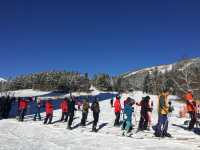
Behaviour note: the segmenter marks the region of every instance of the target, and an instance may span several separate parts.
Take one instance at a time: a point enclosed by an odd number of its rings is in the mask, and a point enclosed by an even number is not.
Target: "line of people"
[[[143,97],[139,103],[133,99],[129,97],[124,101],[124,108],[122,108],[121,103],[121,98],[118,94],[114,99],[111,100],[111,107],[114,107],[115,119],[114,126],[121,126],[120,118],[123,113],[123,119],[122,126],[123,134],[130,135],[133,128],[132,121],[134,110],[134,105],[141,108],[140,111],[140,119],[138,127],[136,132],[147,130],[151,130],[152,126],[152,120],[153,102],[149,96]],[[8,97],[0,97],[0,118],[8,118],[10,112],[12,107],[12,102],[18,101],[18,108],[17,115],[19,121],[23,122],[29,106],[29,102],[34,101],[35,107],[35,112],[33,120],[36,121],[37,119],[40,121],[42,120],[41,115],[41,110],[44,106],[46,114],[44,121],[44,124],[52,124],[53,114],[54,108],[52,100],[46,100],[44,101],[37,97],[33,100],[30,98],[12,98]],[[168,101],[168,97],[171,91],[168,90],[164,90],[158,97],[158,121],[154,129],[155,131],[155,136],[160,137],[172,137],[168,132],[169,115],[174,109],[171,102]],[[67,122],[67,129],[73,129],[72,124],[74,119],[75,111],[78,109],[75,108],[76,102],[76,98],[72,96],[72,97],[64,99],[60,104],[60,108],[62,111],[60,122]],[[89,100],[83,100],[82,105],[82,117],[80,123],[81,126],[86,126],[87,117],[90,109],[92,110],[93,114],[94,121],[93,122],[92,131],[97,132],[97,124],[99,119],[100,109],[98,99],[95,100],[90,107]],[[183,96],[186,101],[187,107],[187,112],[189,113],[191,120],[189,125],[188,130],[192,130],[197,121],[197,114],[196,103],[193,97],[192,91],[188,90],[188,92]],[[80,102],[77,108],[80,109]]]
[[[136,132],[147,130],[147,131],[151,130],[152,126],[152,116],[153,106],[153,102],[150,97],[150,96],[143,97],[141,101],[139,103],[129,97],[124,101],[124,109],[122,109],[121,102],[121,98],[120,96],[116,96],[114,103],[114,105],[113,106],[111,101],[111,107],[114,107],[115,116],[116,116],[114,123],[114,126],[120,126],[120,116],[122,111],[123,116],[123,120],[122,125],[123,135],[129,136],[133,133],[131,132],[133,128],[132,121],[134,110],[134,105],[140,107],[140,119],[138,127]],[[155,136],[160,137],[171,137],[171,136],[168,132],[168,115],[170,112],[171,114],[174,109],[170,101],[169,103],[168,100],[169,91],[165,90],[159,95],[158,100],[158,122],[154,129],[155,131]]]
[[[62,100],[60,104],[60,108],[62,112],[60,122],[68,122],[67,124],[67,128],[71,130],[72,128],[73,130],[72,124],[74,119],[75,111],[77,111],[76,106],[75,108],[76,102],[75,97],[70,97],[72,98],[64,98],[64,100]],[[38,120],[41,121],[41,109],[44,107],[46,115],[44,119],[44,124],[52,124],[53,117],[54,107],[52,100],[48,99],[49,100],[42,100],[39,98],[35,97],[34,104],[35,104],[35,108],[34,121]],[[94,122],[93,120],[93,122],[92,131],[97,132],[97,124],[99,120],[100,107],[99,104],[97,97],[93,102],[91,106],[90,107],[89,100],[83,100],[82,107],[82,116],[80,124],[82,127],[86,126],[86,122],[90,108],[93,113]],[[31,101],[24,98],[19,98],[18,101],[18,120],[22,122],[24,121],[24,117],[26,114],[28,107],[28,103]],[[78,110],[81,108],[80,103],[78,106]]]

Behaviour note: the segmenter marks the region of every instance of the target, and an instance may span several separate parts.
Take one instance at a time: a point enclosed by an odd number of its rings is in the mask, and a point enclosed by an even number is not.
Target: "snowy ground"
[[[81,112],[76,112],[74,123],[73,122],[74,129],[70,131],[66,129],[67,125],[66,123],[57,122],[60,118],[60,110],[56,110],[54,113],[54,118],[53,120],[54,124],[50,125],[43,125],[42,122],[36,122],[32,121],[32,116],[26,116],[25,122],[21,123],[18,122],[14,119],[0,120],[0,149],[3,150],[71,150],[117,150],[115,149],[127,150],[131,149],[144,150],[146,149],[151,150],[161,149],[163,150],[168,149],[172,150],[174,149],[178,150],[193,149],[200,149],[200,136],[192,132],[189,132],[183,129],[182,126],[185,119],[178,118],[178,110],[181,104],[179,103],[173,102],[177,111],[174,112],[170,118],[170,122],[169,131],[176,139],[164,139],[152,138],[153,134],[153,131],[147,133],[141,132],[133,135],[133,138],[121,137],[121,132],[120,128],[113,127],[114,115],[113,110],[110,106],[110,100],[105,100],[100,102],[101,111],[99,125],[100,128],[98,133],[90,132],[92,127],[92,117],[90,111],[86,128],[78,126],[80,122],[81,116]],[[136,92],[131,94],[123,94],[123,98],[130,96],[139,101],[143,95],[141,92]],[[139,121],[139,108],[136,108],[136,121]],[[157,119],[156,112],[156,107],[154,111],[154,125]],[[156,102],[157,98],[156,96],[151,96],[152,100]],[[135,119],[133,119],[133,124],[136,124]],[[174,100],[174,97],[170,97],[170,99]],[[97,91],[96,94],[100,94]],[[171,125],[173,124],[177,126]]]

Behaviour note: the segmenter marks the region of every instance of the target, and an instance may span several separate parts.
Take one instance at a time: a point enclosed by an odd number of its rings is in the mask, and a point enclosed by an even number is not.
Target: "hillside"
[[[148,88],[155,88],[159,86],[166,86],[164,85],[170,78],[170,84],[169,86],[173,87],[176,92],[178,88],[182,88],[183,91],[187,89],[188,88],[192,88],[192,86],[191,85],[187,85],[183,87],[180,85],[184,82],[187,82],[187,80],[192,80],[191,78],[195,79],[196,84],[197,84],[200,74],[199,76],[200,70],[200,57],[196,58],[179,61],[175,63],[166,65],[154,66],[149,68],[145,68],[140,70],[135,71],[126,73],[121,75],[122,80],[124,85],[129,86],[129,89],[144,91],[145,86],[150,82],[151,82]],[[153,93],[156,94],[155,91],[159,90],[157,89],[149,93]],[[196,87],[200,87],[200,83],[194,87],[197,89]],[[181,77],[178,79],[182,79],[180,82],[177,78],[177,77]]]

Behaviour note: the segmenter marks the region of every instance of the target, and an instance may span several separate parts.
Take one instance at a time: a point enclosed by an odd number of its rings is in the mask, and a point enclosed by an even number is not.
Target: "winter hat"
[[[149,100],[150,98],[150,96],[146,96],[145,99],[145,100]]]

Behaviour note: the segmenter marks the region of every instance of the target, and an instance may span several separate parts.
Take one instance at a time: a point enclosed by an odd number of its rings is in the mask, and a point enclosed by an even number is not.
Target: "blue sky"
[[[176,0],[132,0],[128,1],[124,0],[52,0],[13,0],[9,1],[0,1],[0,56],[1,54],[0,73],[1,77],[15,76],[21,74],[52,70],[71,70],[83,72],[87,72],[91,75],[95,73],[106,72],[112,75],[117,75],[135,69],[161,64],[172,63],[183,56],[192,57],[200,56],[200,1]]]

